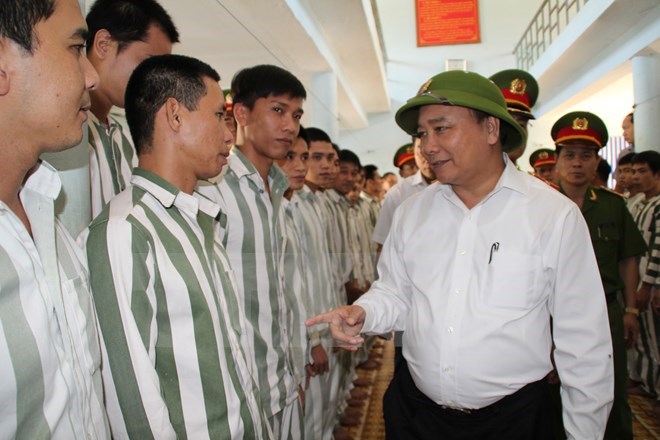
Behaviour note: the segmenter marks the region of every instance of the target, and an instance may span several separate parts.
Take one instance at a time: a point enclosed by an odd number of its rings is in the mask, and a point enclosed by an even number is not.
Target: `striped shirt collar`
[[[228,159],[228,166],[236,175],[240,179],[247,176],[261,188],[264,184],[257,170],[240,149],[236,147],[232,149]],[[283,195],[289,185],[288,179],[285,173],[277,165],[273,163],[268,173],[269,184],[272,195]]]
[[[38,167],[28,178],[21,189],[21,191],[26,190],[33,191],[51,199],[56,199],[61,191],[62,185],[60,178],[56,170],[51,165],[42,160]]]
[[[220,211],[220,207],[214,202],[202,195],[196,192],[191,195],[185,193],[161,177],[149,171],[139,168],[135,168],[131,181],[132,184],[148,192],[162,204],[166,209],[175,206],[181,210],[189,213],[194,216],[200,211],[210,216],[215,218]]]

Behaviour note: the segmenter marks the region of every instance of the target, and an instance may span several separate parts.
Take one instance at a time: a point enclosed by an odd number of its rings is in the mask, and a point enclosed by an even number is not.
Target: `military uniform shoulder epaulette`
[[[625,196],[624,195],[609,188],[604,186],[598,186],[597,189],[620,197],[621,198],[625,200]]]
[[[532,176],[540,180],[552,188],[558,191],[560,191],[561,190],[559,186],[552,182],[548,180],[547,180],[540,176],[535,174],[532,174],[530,173]]]

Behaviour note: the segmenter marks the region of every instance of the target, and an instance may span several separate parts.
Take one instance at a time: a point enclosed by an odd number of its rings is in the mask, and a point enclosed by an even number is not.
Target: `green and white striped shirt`
[[[283,265],[283,284],[287,308],[288,326],[290,330],[290,355],[294,377],[296,384],[304,386],[305,378],[305,365],[309,363],[310,348],[308,330],[303,323],[311,314],[306,310],[310,305],[310,293],[307,283],[307,259],[310,258],[295,222],[294,217],[299,216],[299,198],[294,194],[290,200],[283,199],[282,203],[285,211],[284,220],[285,247],[283,251],[284,256]]]
[[[110,202],[82,236],[87,252],[92,290],[96,301],[103,344],[103,371],[110,424],[114,437],[147,439],[190,438],[198,439],[209,438],[234,439],[271,437],[240,340],[247,327],[235,290],[232,272],[222,248],[213,238],[219,207],[202,196],[183,193],[162,178],[136,167],[129,187]]]
[[[61,182],[55,170],[43,162],[26,182],[20,192],[20,198],[31,225],[32,238],[18,217],[4,203],[0,204],[0,329],[0,438],[42,439],[47,438],[74,439],[103,439],[111,437],[104,410],[100,366],[100,353],[94,306],[89,290],[87,273],[82,253],[61,223],[54,216],[54,202],[61,189]]]
[[[328,231],[329,247],[335,281],[335,307],[341,306],[347,304],[346,290],[344,285],[351,280],[351,275],[353,269],[349,246],[349,233],[347,221],[348,217],[348,200],[333,189],[329,189],[320,194],[320,198],[324,201],[326,209],[331,216],[328,225]]]
[[[646,283],[656,287],[660,285],[660,194],[648,200],[642,198],[631,207],[631,213],[648,247],[647,251],[641,257],[639,266],[640,270],[640,280]]]
[[[307,258],[307,281],[311,294],[311,298],[308,313],[312,316],[328,311],[335,307],[334,301],[336,297],[333,287],[333,275],[328,244],[327,228],[328,216],[320,201],[308,187],[304,187],[296,193],[300,199],[299,210],[294,211],[294,219],[303,241]],[[318,329],[323,333],[328,333],[328,326],[323,326]]]
[[[289,349],[290,339],[288,331],[286,306],[281,281],[282,251],[284,244],[282,198],[288,186],[288,180],[284,172],[275,165],[271,167],[268,178],[270,198],[263,181],[256,169],[236,146],[228,157],[228,169],[223,179],[214,185],[200,181],[199,191],[220,205],[221,212],[219,237],[225,247],[238,284],[238,289],[248,321],[252,324],[245,338],[253,363],[264,409],[269,417],[281,411],[298,397],[293,377]]]
[[[138,159],[134,147],[128,137],[124,134],[121,124],[108,114],[109,125],[103,124],[89,111],[88,128],[90,183],[92,218],[96,217],[110,200],[125,189],[129,183],[133,170],[138,165]]]

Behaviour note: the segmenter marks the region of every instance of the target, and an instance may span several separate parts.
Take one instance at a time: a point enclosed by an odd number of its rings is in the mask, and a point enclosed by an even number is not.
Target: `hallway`
[[[382,352],[382,366],[378,369],[369,371],[362,369],[357,370],[359,377],[367,379],[373,384],[368,388],[370,398],[363,408],[364,412],[361,425],[348,430],[355,440],[381,440],[385,438],[384,426],[382,416],[382,398],[393,375],[393,366],[394,346],[393,341],[383,341],[383,347],[372,349]],[[660,424],[653,418],[652,409],[652,399],[640,396],[630,396],[629,400],[632,408],[634,439],[642,440],[660,439]]]

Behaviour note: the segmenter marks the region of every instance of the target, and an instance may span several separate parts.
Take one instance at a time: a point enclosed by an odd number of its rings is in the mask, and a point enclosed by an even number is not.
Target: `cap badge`
[[[514,94],[525,94],[527,85],[525,81],[525,80],[517,78],[511,82],[510,88],[510,92]]]
[[[432,82],[432,79],[430,79],[424,83],[420,88],[417,94],[418,95],[420,95],[427,92]]]
[[[548,159],[549,157],[549,153],[544,151],[540,153],[538,157],[540,159]]]
[[[588,129],[588,121],[586,118],[582,118],[578,117],[579,118],[574,119],[572,126],[573,130],[579,130],[584,131]]]

